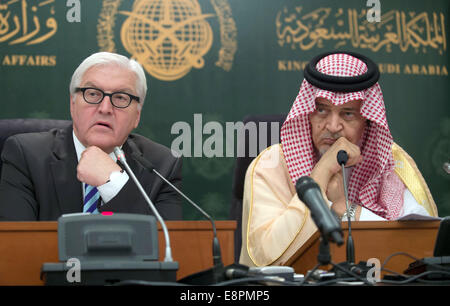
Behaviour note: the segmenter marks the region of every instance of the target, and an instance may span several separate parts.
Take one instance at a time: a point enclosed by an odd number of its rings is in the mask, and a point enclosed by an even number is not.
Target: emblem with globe
[[[214,15],[211,14],[202,14],[200,6],[195,1],[177,0],[161,0],[147,1],[136,1],[131,12],[119,12],[128,16],[121,29],[121,37],[123,45],[130,54],[143,65],[147,72],[156,78],[166,81],[176,80],[187,74],[193,67],[198,69],[204,66],[203,56],[208,52],[212,44],[213,38],[212,30],[209,24],[205,19]]]

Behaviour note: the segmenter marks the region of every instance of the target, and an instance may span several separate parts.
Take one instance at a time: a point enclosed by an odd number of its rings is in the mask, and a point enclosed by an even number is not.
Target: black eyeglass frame
[[[83,95],[83,98],[87,104],[99,104],[104,100],[105,96],[108,96],[112,105],[117,108],[122,108],[120,109],[126,108],[131,104],[132,100],[134,100],[138,103],[140,103],[140,101],[139,97],[130,94],[125,92],[120,92],[106,93],[100,89],[93,87],[79,87],[75,88],[75,92],[81,91]],[[102,93],[102,98],[97,102],[88,102],[85,96],[85,91],[89,89],[91,89],[96,90]],[[130,99],[129,103],[125,106],[118,106],[113,103],[113,101],[112,96],[115,94],[124,94],[130,97]]]

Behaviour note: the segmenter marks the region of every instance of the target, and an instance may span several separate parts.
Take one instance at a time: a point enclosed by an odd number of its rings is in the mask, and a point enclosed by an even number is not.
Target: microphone
[[[342,168],[343,182],[344,191],[346,206],[346,210],[348,225],[348,226],[347,249],[346,247],[347,262],[352,265],[355,261],[355,257],[354,244],[351,232],[351,219],[349,214],[348,195],[346,179],[345,172],[345,164],[347,163],[348,159],[348,155],[346,151],[342,150],[340,150],[337,155],[337,160],[339,164],[340,164]]]
[[[328,240],[335,242],[339,246],[343,244],[342,232],[340,225],[326,203],[322,195],[319,185],[311,178],[307,176],[300,177],[296,184],[296,189],[299,199],[310,209],[312,218],[324,237]]]
[[[229,280],[234,279],[248,277],[248,269],[244,270],[245,269],[234,268],[230,268],[225,271],[225,275]]]
[[[152,171],[172,188],[185,199],[204,216],[211,222],[213,231],[213,266],[219,266],[217,265],[223,266],[221,254],[220,244],[217,236],[217,232],[216,228],[215,223],[211,216],[205,212],[202,208],[195,203],[181,191],[169,181],[161,174],[155,169],[151,162],[146,159],[141,155],[134,151],[131,156],[140,163],[151,172]]]
[[[443,167],[444,171],[448,174],[450,174],[450,162],[445,162],[443,165]]]
[[[349,214],[348,193],[345,172],[345,165],[348,160],[348,155],[346,151],[340,150],[337,155],[337,162],[341,165],[342,169],[343,181],[344,192],[346,204],[346,210],[348,225],[348,233],[346,249],[346,255],[347,259],[346,262],[340,263],[335,266],[334,270],[335,274],[338,278],[342,277],[355,276],[362,281],[367,282],[360,276],[366,275],[369,270],[365,262],[361,262],[355,265],[355,255],[354,242],[352,237],[351,228],[351,219]]]
[[[170,239],[166,225],[164,221],[159,214],[154,205],[148,196],[126,161],[125,155],[123,151],[118,147],[114,147],[114,153],[117,159],[126,169],[128,173],[132,179],[135,183],[141,193],[151,209],[155,216],[161,224],[164,234],[166,245],[165,257],[164,262],[171,262],[173,261],[171,253]]]

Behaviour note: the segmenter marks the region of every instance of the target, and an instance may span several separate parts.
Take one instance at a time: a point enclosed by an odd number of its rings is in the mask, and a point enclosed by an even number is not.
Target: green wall
[[[129,56],[143,50],[147,54],[139,58],[146,68],[149,89],[138,132],[169,147],[178,135],[171,133],[172,124],[183,121],[190,124],[194,136],[194,114],[202,114],[203,125],[214,120],[221,123],[241,121],[248,114],[287,113],[296,97],[303,75],[303,65],[318,53],[333,49],[353,50],[367,55],[380,65],[382,75],[380,80],[385,100],[390,128],[395,140],[414,158],[429,186],[442,216],[450,215],[450,175],[445,174],[442,168],[443,163],[450,160],[449,63],[449,2],[445,0],[421,1],[381,1],[381,22],[367,22],[365,0],[344,1],[220,0],[179,1],[81,0],[77,15],[77,1],[55,0],[27,0],[10,1],[0,0],[0,79],[1,105],[0,118],[70,118],[68,88],[72,73],[85,57],[100,50],[114,51]],[[217,219],[227,219],[230,203],[234,157],[207,157],[184,157],[184,191]],[[185,219],[199,219],[200,215],[186,206]],[[191,62],[182,62],[183,55],[189,55]],[[175,73],[179,67],[186,67],[185,73]],[[206,140],[210,135],[204,135],[202,141]],[[158,37],[162,43],[157,45]]]

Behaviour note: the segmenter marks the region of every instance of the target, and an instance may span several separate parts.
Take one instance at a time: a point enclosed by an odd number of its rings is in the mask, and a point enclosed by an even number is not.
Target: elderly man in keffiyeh
[[[383,97],[378,81],[379,73],[377,66],[365,56],[351,52],[334,51],[317,56],[305,68],[305,78],[289,114],[281,129],[281,143],[267,148],[250,165],[246,174],[243,202],[243,236],[240,263],[251,266],[282,265],[306,242],[317,229],[306,206],[298,198],[295,188],[296,181],[303,176],[310,176],[319,184],[325,199],[340,218],[346,211],[342,172],[336,157],[338,150],[345,150],[349,157],[345,170],[351,216],[352,220],[394,220],[410,213],[437,216],[437,209],[429,190],[415,163],[409,155],[394,143],[387,122]]]

